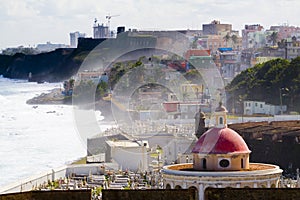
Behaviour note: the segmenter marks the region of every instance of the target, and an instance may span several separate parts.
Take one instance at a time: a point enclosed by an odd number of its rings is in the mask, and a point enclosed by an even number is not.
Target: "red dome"
[[[195,145],[191,153],[217,154],[239,153],[250,153],[251,151],[249,150],[247,145],[243,139],[238,133],[233,130],[229,128],[212,128],[205,132],[199,139]]]

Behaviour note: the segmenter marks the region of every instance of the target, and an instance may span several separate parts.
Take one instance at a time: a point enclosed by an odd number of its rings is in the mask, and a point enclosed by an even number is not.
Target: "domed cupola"
[[[194,158],[193,164],[195,170],[202,170],[223,171],[244,170],[249,168],[249,155],[251,151],[249,150],[247,145],[243,139],[238,133],[231,129],[227,127],[227,119],[226,117],[227,109],[220,103],[216,109],[214,114],[216,122],[215,126],[204,133],[199,139],[195,145],[192,151]]]

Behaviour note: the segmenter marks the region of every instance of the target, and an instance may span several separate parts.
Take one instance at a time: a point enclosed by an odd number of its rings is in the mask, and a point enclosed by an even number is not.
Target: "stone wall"
[[[103,190],[102,193],[102,199],[105,200],[121,200],[119,199],[126,200],[167,200],[171,199],[182,200],[196,200],[197,195],[195,190],[186,190],[180,189],[170,190],[154,189],[152,190]]]
[[[236,188],[207,188],[205,191],[205,199],[208,200],[224,200],[228,199],[233,200],[237,200],[244,199],[242,200],[262,199],[266,200],[281,199],[300,199],[300,189],[298,188],[254,188],[242,188],[244,189]]]
[[[6,194],[0,195],[0,200],[31,200],[35,199],[42,200],[90,200],[91,198],[91,190],[71,190],[57,191],[54,190],[50,191],[34,191],[18,193]]]

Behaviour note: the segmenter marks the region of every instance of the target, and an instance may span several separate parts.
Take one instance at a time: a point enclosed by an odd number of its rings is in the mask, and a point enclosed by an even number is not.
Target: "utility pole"
[[[285,39],[285,58],[286,60],[288,56],[286,55],[288,54],[287,51],[288,50],[287,45],[287,39]]]
[[[283,107],[282,103],[283,105],[282,101],[282,97],[288,95],[285,93],[290,91],[289,90],[288,88],[279,88],[280,102],[281,115],[283,115]],[[284,94],[282,94],[282,91],[284,91]]]
[[[280,102],[280,107],[281,115],[283,115],[282,102],[282,88],[279,88]]]

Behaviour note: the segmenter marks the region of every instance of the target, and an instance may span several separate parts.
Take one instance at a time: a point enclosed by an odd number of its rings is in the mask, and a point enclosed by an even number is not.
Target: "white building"
[[[185,153],[189,148],[195,139],[195,137],[172,134],[168,134],[158,133],[158,134],[148,138],[149,144],[152,148],[158,145],[162,148],[161,156],[163,161],[163,163],[168,164],[176,162],[178,158],[178,155]]]
[[[64,44],[52,44],[51,42],[47,42],[44,44],[37,44],[36,49],[40,52],[48,52],[56,50],[54,49],[63,48],[68,48],[68,46]]]
[[[149,158],[148,153],[149,146],[147,141],[137,141],[123,140],[119,140],[117,141],[106,141],[107,146],[106,155],[106,161],[111,162],[111,161],[117,163],[122,170],[128,169],[132,171],[142,170],[143,171],[148,170],[148,162]]]
[[[77,31],[76,32],[70,33],[70,45],[72,48],[76,48],[78,44],[78,38],[85,38],[86,36],[86,34],[85,33],[81,33]]]
[[[232,129],[227,128],[226,115],[226,108],[220,105],[215,112],[216,125],[203,134],[199,139],[192,150],[193,156],[193,163],[185,163],[166,166],[162,170],[165,189],[190,189],[195,190],[197,195],[195,199],[204,200],[204,195],[205,189],[209,187],[218,188],[224,188],[229,187],[238,188],[251,187],[256,188],[261,187],[265,187],[269,188],[274,187],[279,187],[280,178],[282,171],[278,166],[269,164],[259,163],[249,163],[249,157],[251,152],[242,137]]]
[[[245,25],[245,29],[242,30],[242,45],[243,49],[254,48],[259,48],[265,45],[266,41],[266,37],[264,31],[264,27],[259,24],[256,24],[252,25]]]
[[[281,114],[281,110],[282,112],[286,112],[287,110],[287,106],[285,105],[279,106],[281,105],[276,105],[266,104],[265,102],[257,101],[244,101],[244,115],[262,114],[269,115],[274,115]]]
[[[94,39],[107,38],[111,38],[112,36],[112,34],[110,32],[109,27],[104,25],[105,24],[96,24],[96,22],[93,28],[93,37]]]
[[[225,80],[226,79],[232,80],[240,71],[240,64],[241,56],[239,52],[237,51],[225,51],[219,53],[220,57],[221,70],[222,76]]]

